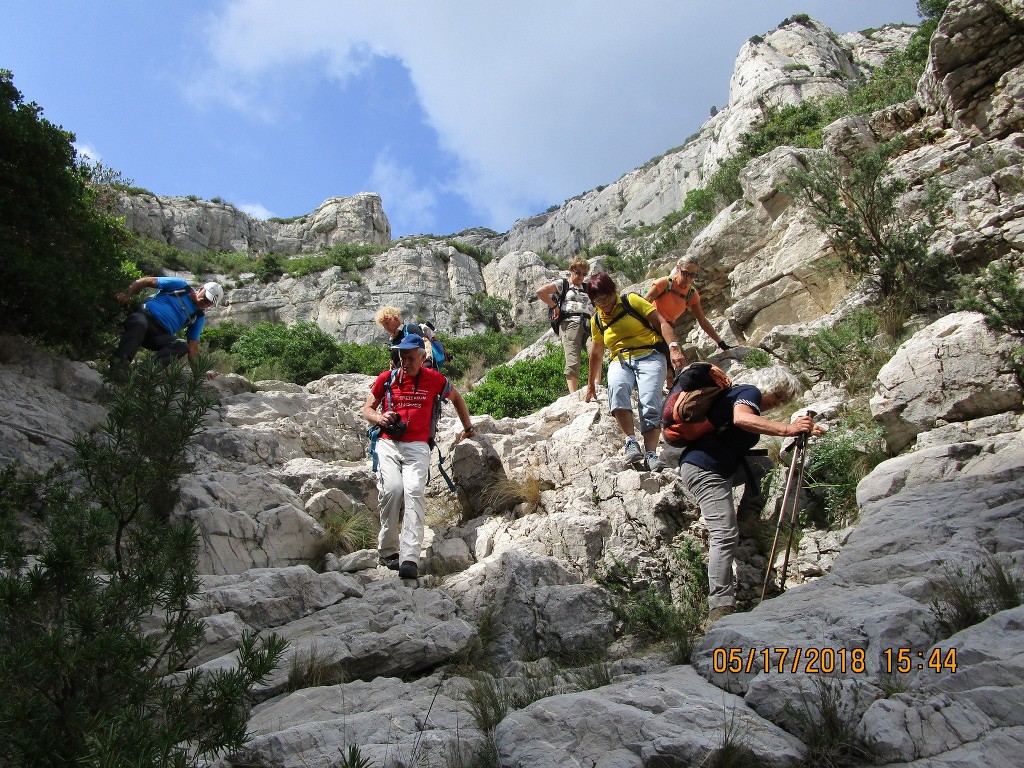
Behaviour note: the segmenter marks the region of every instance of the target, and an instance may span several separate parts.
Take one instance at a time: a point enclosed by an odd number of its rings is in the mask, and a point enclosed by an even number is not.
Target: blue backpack
[[[431,332],[435,332],[435,327],[429,320],[422,324],[416,323],[407,324],[402,327],[403,335],[410,332],[423,336],[426,341],[431,345],[431,351],[433,363],[430,367],[440,372],[451,357],[447,352],[442,342],[436,338],[427,338],[427,334],[423,333],[423,328],[429,328]]]

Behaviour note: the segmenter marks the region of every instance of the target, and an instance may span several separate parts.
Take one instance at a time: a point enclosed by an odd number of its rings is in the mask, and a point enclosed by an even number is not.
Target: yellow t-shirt
[[[651,351],[656,343],[662,340],[661,336],[652,331],[648,326],[625,311],[622,305],[622,295],[620,294],[608,315],[597,308],[591,320],[592,337],[596,339],[601,338],[613,359],[621,352],[636,350],[638,354],[644,354]],[[633,308],[646,318],[655,307],[638,294],[631,294],[630,301]],[[605,327],[602,335],[598,325],[598,316]]]

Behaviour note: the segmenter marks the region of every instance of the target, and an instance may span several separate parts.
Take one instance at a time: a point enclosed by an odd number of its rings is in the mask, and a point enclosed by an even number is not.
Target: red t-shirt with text
[[[394,410],[409,426],[399,440],[405,442],[428,441],[430,434],[433,401],[437,395],[448,396],[451,386],[444,375],[434,370],[423,367],[415,377],[405,376],[399,369],[397,373],[390,371],[381,372],[371,387],[371,393],[380,403],[381,411]],[[394,379],[391,384],[390,401],[387,392],[387,384],[393,373]],[[387,434],[382,432],[381,438],[391,439]]]

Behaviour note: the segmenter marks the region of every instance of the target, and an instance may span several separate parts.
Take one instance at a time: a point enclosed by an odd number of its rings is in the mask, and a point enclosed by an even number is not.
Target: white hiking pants
[[[381,557],[388,557],[396,553],[400,554],[400,562],[411,561],[419,566],[424,530],[424,491],[429,470],[430,450],[426,441],[398,442],[388,439],[380,439],[376,446],[379,461],[377,477],[379,497],[380,529],[378,541],[378,550]]]

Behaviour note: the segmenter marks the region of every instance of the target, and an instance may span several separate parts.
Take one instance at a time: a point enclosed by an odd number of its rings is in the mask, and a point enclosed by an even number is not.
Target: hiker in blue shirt
[[[152,350],[161,364],[165,366],[173,359],[187,355],[190,363],[194,367],[199,354],[198,340],[205,324],[205,311],[211,307],[219,306],[225,294],[222,286],[215,282],[207,282],[197,290],[192,289],[186,281],[180,278],[147,276],[135,280],[126,291],[115,295],[116,300],[125,305],[129,304],[132,297],[144,289],[157,289],[157,293],[127,317],[119,345],[113,356],[114,365],[122,367],[131,362],[140,347]],[[186,329],[186,340],[175,338],[182,329]]]

